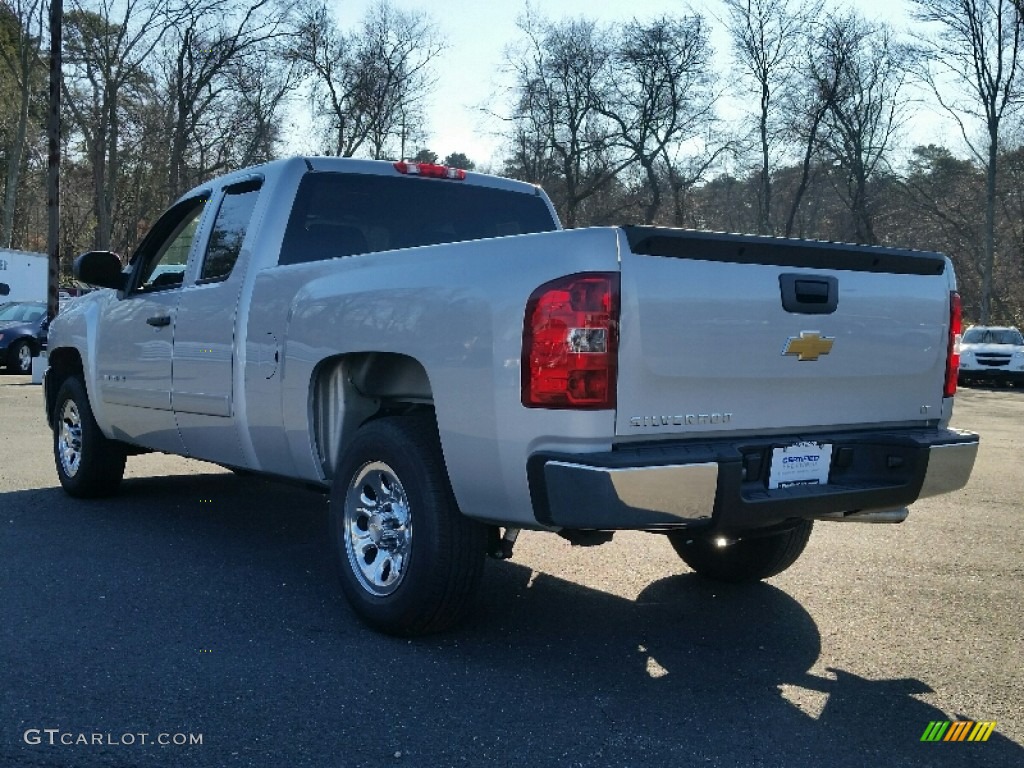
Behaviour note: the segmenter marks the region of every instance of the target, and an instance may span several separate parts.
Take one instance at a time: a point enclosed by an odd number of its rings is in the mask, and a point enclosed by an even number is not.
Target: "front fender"
[[[45,377],[47,384],[48,410],[63,379],[71,373],[78,372],[82,375],[96,422],[106,437],[113,437],[111,427],[101,399],[93,393],[98,393],[97,372],[95,365],[97,345],[100,341],[100,322],[103,308],[110,302],[118,300],[114,290],[100,290],[79,298],[53,320],[48,331],[48,345],[49,369]]]

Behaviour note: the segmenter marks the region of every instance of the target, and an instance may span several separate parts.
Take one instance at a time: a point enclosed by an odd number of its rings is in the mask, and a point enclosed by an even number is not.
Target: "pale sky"
[[[395,8],[428,12],[446,38],[449,46],[434,63],[438,83],[428,111],[429,148],[442,157],[452,152],[463,152],[478,164],[498,163],[501,147],[500,122],[487,117],[480,108],[488,105],[501,112],[503,50],[520,35],[515,20],[526,10],[525,0],[443,0],[439,2],[416,2],[412,0],[390,0]],[[716,0],[628,0],[535,0],[533,6],[549,19],[583,16],[609,22],[634,17],[646,19],[662,14],[685,14],[690,7],[702,12],[711,23],[716,69],[723,76],[730,61],[729,41],[723,25],[713,19],[722,16],[722,4]],[[908,3],[904,0],[861,0],[853,4],[864,17],[886,21],[903,30],[908,26]],[[937,120],[923,114],[908,127],[908,145],[933,141],[951,144],[956,141],[948,126],[938,127]],[[374,0],[333,0],[333,10],[345,29],[353,29]],[[289,150],[300,153],[316,151],[305,130],[299,129],[289,143]],[[845,5],[827,0],[837,10]]]

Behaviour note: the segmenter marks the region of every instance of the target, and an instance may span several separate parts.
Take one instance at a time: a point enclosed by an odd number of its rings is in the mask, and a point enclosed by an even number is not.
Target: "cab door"
[[[179,453],[183,450],[171,407],[172,356],[175,318],[185,272],[205,205],[207,195],[198,195],[177,204],[161,217],[132,257],[134,267],[128,288],[123,295],[104,304],[98,328],[100,335],[96,348],[97,387],[109,423],[116,425],[115,437],[153,449]]]
[[[244,464],[234,418],[234,377],[237,366],[235,342],[237,309],[246,259],[240,259],[262,184],[262,177],[255,176],[226,187],[213,204],[216,213],[201,253],[197,253],[198,264],[194,281],[181,291],[175,323],[171,404],[188,455],[231,465]]]

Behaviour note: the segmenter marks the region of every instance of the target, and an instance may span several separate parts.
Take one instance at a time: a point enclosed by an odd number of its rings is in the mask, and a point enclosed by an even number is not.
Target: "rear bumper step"
[[[592,454],[536,454],[528,464],[534,511],[539,522],[551,527],[600,530],[655,530],[704,527],[725,533],[771,527],[792,519],[838,519],[898,522],[893,511],[926,497],[952,492],[967,485],[980,441],[976,434],[954,430],[922,429],[809,435],[686,443],[657,443]],[[767,483],[772,449],[804,441],[832,444],[828,484],[769,489]]]

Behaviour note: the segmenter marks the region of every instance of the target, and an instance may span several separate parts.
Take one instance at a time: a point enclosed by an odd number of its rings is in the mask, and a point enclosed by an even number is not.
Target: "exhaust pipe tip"
[[[890,509],[831,513],[819,516],[814,519],[825,521],[885,524],[895,524],[904,522],[909,514],[909,509],[904,507]]]

